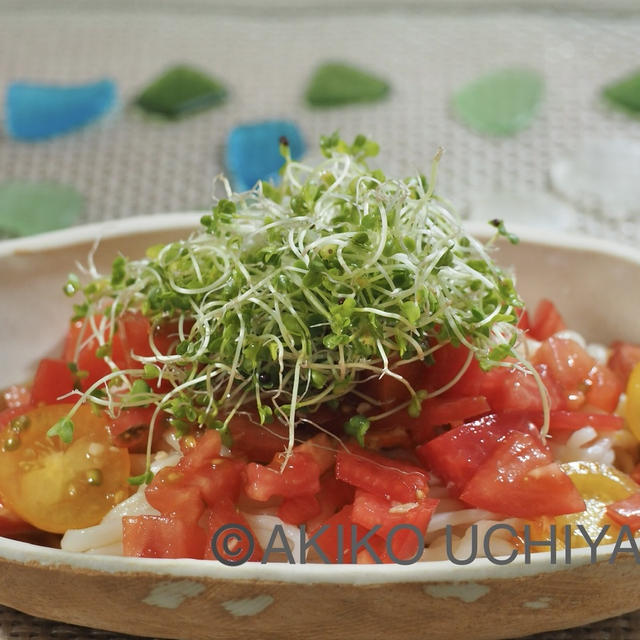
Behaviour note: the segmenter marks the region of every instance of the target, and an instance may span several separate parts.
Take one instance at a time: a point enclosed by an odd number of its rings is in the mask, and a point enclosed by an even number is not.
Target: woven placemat
[[[478,2],[433,3],[430,9],[410,1],[385,9],[381,3],[359,2],[341,12],[339,2],[325,16],[322,3],[279,1],[273,12],[249,0],[239,4],[201,0],[150,3],[0,2],[0,87],[15,79],[76,82],[108,76],[117,80],[123,108],[107,121],[73,135],[41,144],[22,144],[0,136],[0,179],[53,180],[73,185],[86,196],[86,208],[80,223],[156,212],[201,209],[209,207],[212,177],[223,169],[221,159],[227,132],[238,122],[284,117],[297,121],[311,146],[322,134],[338,129],[348,138],[362,131],[381,142],[381,163],[390,175],[425,171],[439,145],[445,148],[438,189],[462,209],[479,194],[503,188],[540,192],[549,189],[549,164],[589,139],[622,138],[640,143],[640,123],[605,108],[597,97],[601,85],[639,65],[640,9],[635,2],[568,4],[574,11],[505,11],[494,1],[490,11],[469,8]],[[547,82],[544,106],[531,127],[514,138],[490,139],[472,133],[450,116],[449,99],[452,91],[486,71],[519,63],[541,71]],[[214,73],[230,87],[230,99],[225,106],[174,124],[148,118],[127,105],[150,77],[174,62],[191,62]],[[390,80],[394,88],[389,100],[376,104],[325,110],[309,110],[301,98],[313,66],[326,59],[342,59],[376,71]],[[0,639],[91,638],[127,638],[121,635],[46,622],[0,607]],[[577,629],[537,635],[538,640],[640,639],[640,612]],[[640,224],[633,220],[582,211],[577,228],[584,232],[638,245]]]

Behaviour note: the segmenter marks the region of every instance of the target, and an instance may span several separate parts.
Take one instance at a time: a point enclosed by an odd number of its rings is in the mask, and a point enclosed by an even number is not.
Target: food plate
[[[562,557],[552,564],[548,553],[533,554],[528,565],[522,555],[502,566],[481,558],[464,567],[447,561],[398,565],[246,564],[234,567],[203,560],[159,560],[75,554],[0,538],[0,603],[32,615],[114,631],[167,638],[218,638],[299,636],[310,639],[330,637],[369,638],[382,632],[389,638],[505,638],[578,625],[640,608],[639,567],[633,552],[619,552],[612,563],[613,545],[599,548],[593,559],[588,548],[573,551],[569,565]],[[97,240],[96,265],[106,268],[118,253],[139,257],[145,247],[177,238],[198,225],[199,212],[140,217],[78,228],[0,244],[2,355],[0,388],[33,375],[38,358],[58,352],[72,306],[60,289],[77,260],[83,263]],[[515,268],[521,293],[529,306],[545,295],[560,301],[566,322],[590,340],[605,342],[614,338],[640,342],[640,298],[634,292],[640,277],[640,254],[633,250],[589,239],[515,228],[522,241],[518,246],[501,245],[497,262]],[[469,224],[470,233],[487,236],[485,228]]]

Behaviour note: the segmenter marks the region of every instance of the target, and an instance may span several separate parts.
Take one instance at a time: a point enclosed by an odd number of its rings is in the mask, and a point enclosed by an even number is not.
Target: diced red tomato
[[[546,340],[556,333],[567,328],[565,322],[555,306],[549,299],[542,299],[539,303],[533,316],[533,321],[530,325],[529,334],[535,339],[539,341]]]
[[[268,425],[260,425],[257,418],[252,420],[248,416],[236,414],[229,424],[229,429],[233,443],[232,447],[235,454],[246,456],[251,461],[266,464],[270,462],[276,454],[284,450],[288,439],[288,428],[280,423],[275,421]]]
[[[484,397],[493,411],[512,410],[534,410],[543,408],[539,388],[533,375],[514,367],[498,366],[486,372],[482,370],[474,357],[458,382],[437,400]],[[464,347],[454,347],[446,345],[434,353],[435,364],[426,371],[426,387],[430,392],[434,392],[450,382],[462,369],[469,355],[469,350]],[[543,363],[536,368],[549,394],[552,408],[563,408],[562,392],[555,379],[550,373],[547,364]]]
[[[460,497],[465,502],[476,507],[509,516],[531,518],[580,512],[585,509],[585,504],[573,482],[553,460],[551,453],[538,439],[529,434],[513,430],[481,465],[467,484]]]
[[[31,400],[34,405],[44,404],[67,403],[71,402],[69,398],[58,399],[74,390],[74,378],[65,361],[45,358],[39,363],[34,380],[31,393]]]
[[[410,525],[417,528],[423,537],[433,512],[439,501],[427,498],[413,503],[394,506],[390,501],[385,498],[357,489],[355,495],[352,516],[353,522],[369,530],[377,525],[381,526],[375,534],[386,541],[393,528],[402,525]],[[415,533],[407,529],[395,531],[391,543],[391,548],[396,558],[404,560],[414,557],[417,551],[416,543],[418,539]]]
[[[352,522],[353,505],[346,505],[338,512],[329,518],[323,525],[327,527],[316,539],[317,546],[322,550],[331,563],[351,563],[352,536],[352,530],[359,541],[367,533],[366,529]]]
[[[411,447],[413,443],[412,429],[409,425],[417,420],[408,416],[407,412],[402,410],[394,414],[395,422],[392,416],[373,422],[364,437],[365,448],[375,450],[394,448],[402,448],[406,449]],[[423,431],[421,431],[417,437],[422,437]]]
[[[424,416],[423,421],[430,427],[461,422],[474,417],[490,412],[490,407],[485,396],[472,396],[447,399],[433,398],[425,400],[422,405],[422,412],[420,418]]]
[[[89,374],[80,380],[81,388],[85,390],[110,372],[110,367],[104,359],[96,357],[96,351],[100,344],[89,323],[91,319],[82,319],[72,323],[66,338],[63,358],[67,362],[75,362],[79,370]],[[141,314],[136,312],[129,312],[120,317],[112,338],[110,357],[119,369],[139,368],[140,364],[133,356],[152,356],[153,352],[149,343],[149,337],[152,331],[149,321]],[[161,353],[170,353],[175,338],[172,334],[171,325],[164,325],[154,330],[153,336],[156,346]],[[101,334],[102,340],[106,342],[111,334],[110,329],[106,327]],[[93,317],[96,326],[100,329],[103,318],[100,314]]]
[[[316,517],[321,513],[321,506],[316,496],[313,495],[309,496],[299,496],[283,500],[278,509],[277,515],[285,522],[295,525],[303,524]]]
[[[212,461],[220,456],[222,443],[220,434],[217,430],[209,429],[204,432],[197,440],[195,446],[183,449],[184,456],[179,463],[179,467],[183,470],[191,469],[196,470],[209,465]]]
[[[548,366],[551,374],[567,393],[578,390],[587,378],[596,361],[579,345],[575,341],[563,338],[551,337],[542,343],[532,358],[533,364],[544,364]]]
[[[606,366],[597,364],[590,371],[585,382],[586,389],[585,394],[585,404],[598,408],[610,413],[616,410],[620,396],[623,390],[623,386],[616,375]]]
[[[516,326],[523,331],[530,331],[531,323],[529,315],[526,309],[522,308],[516,308],[515,312],[518,318]]]
[[[620,383],[626,385],[633,369],[640,361],[640,345],[620,341],[612,342],[611,349],[611,353],[607,365],[613,372],[617,376]]]
[[[612,431],[624,428],[624,419],[619,416],[606,413],[590,413],[566,411],[552,411],[550,415],[550,425],[549,432],[552,433],[560,431],[575,431],[590,424],[597,432],[605,431]]]
[[[341,480],[356,487],[383,497],[405,503],[422,499],[428,494],[428,473],[420,467],[386,457],[351,444],[349,452],[341,450],[337,453],[336,466],[336,477]]]
[[[383,375],[382,377],[371,380],[362,385],[362,392],[372,397],[379,401],[384,406],[392,406],[395,404],[399,404],[409,399],[411,395],[405,384],[391,375]],[[429,367],[422,361],[417,361],[396,367],[391,366],[392,372],[401,376],[409,383],[414,390],[423,389],[424,385],[426,371]]]
[[[98,338],[94,336],[89,319],[82,319],[72,323],[66,338],[63,359],[69,363],[74,362],[77,366],[79,371],[86,372],[86,376],[79,381],[81,387],[84,391],[103,377],[110,373],[110,367],[104,359],[96,357],[96,351],[100,345]],[[120,366],[125,369],[124,353],[118,332],[116,332],[113,337],[110,357]],[[97,328],[101,326],[102,316],[96,315],[94,319]],[[108,340],[109,330],[104,330],[101,335],[104,341]]]
[[[420,416],[414,418],[409,415],[406,410],[399,411],[383,419],[375,421],[365,437],[366,444],[371,448],[395,447],[402,446],[408,449],[412,444],[419,444],[433,436],[435,427],[448,424],[457,423],[491,411],[485,396],[473,396],[469,397],[437,397],[423,400]]]
[[[179,515],[188,520],[198,520],[207,505],[213,507],[222,498],[237,499],[241,488],[244,462],[237,459],[220,457],[221,443],[219,432],[210,430],[204,433],[198,440],[196,445],[185,453],[176,466],[163,468],[154,478],[146,490],[147,501],[164,515]]]
[[[633,469],[630,474],[630,477],[638,484],[640,484],[640,463],[638,463]]]
[[[203,559],[206,542],[205,531],[194,522],[188,522],[176,516],[164,516],[143,515],[139,516],[123,516],[123,550],[125,556],[157,558],[188,558]]]
[[[631,531],[635,531],[640,530],[640,491],[624,499],[613,503],[607,506],[607,513],[609,517],[620,525],[626,525],[630,527]]]
[[[143,452],[146,448],[150,423],[156,407],[140,407],[122,410],[119,416],[113,419],[109,419],[108,426],[111,436],[115,445],[121,447],[125,447],[134,452]],[[162,431],[161,420],[154,430],[154,435],[161,435]]]
[[[328,435],[324,433],[320,433],[307,440],[303,443],[295,447],[294,451],[304,453],[312,457],[318,465],[321,475],[334,466],[336,457],[336,445],[335,441],[331,440]]]
[[[254,561],[259,562],[263,556],[263,550],[245,517],[240,513],[230,499],[224,498],[217,502],[215,506],[210,509],[206,529],[206,538],[207,542],[204,553],[204,559],[217,559],[213,552],[212,546],[214,536],[218,530],[226,525],[238,525],[251,533],[252,540],[254,546],[253,551],[246,561]],[[224,547],[225,535],[221,535],[217,542],[216,549],[218,556],[231,561],[244,559],[244,551],[248,551],[250,542],[240,527],[231,529],[227,533],[238,534],[239,540],[226,540],[231,552],[227,552]]]
[[[244,490],[249,498],[260,501],[266,501],[275,496],[290,498],[307,495],[312,495],[318,492],[320,488],[319,478],[320,470],[318,463],[310,455],[300,452],[293,452],[289,458],[283,470],[281,470],[282,458],[279,453],[268,466],[252,463],[246,464]]]
[[[460,494],[471,478],[509,433],[516,431],[530,434],[538,440],[538,429],[536,421],[537,414],[517,411],[518,412],[504,412],[485,416],[451,430],[418,447],[415,452],[420,460],[449,486],[453,493]]]
[[[208,506],[214,507],[220,499],[229,498],[236,501],[242,488],[244,464],[242,460],[221,457],[215,459],[208,465],[200,468],[195,472],[188,474],[188,481],[190,485],[198,487],[201,497]]]
[[[0,411],[0,429],[4,428],[7,425],[15,418],[28,412],[33,407],[30,405],[26,405],[20,407],[10,408]]]
[[[158,472],[145,490],[145,496],[150,505],[159,511],[162,515],[178,517],[186,522],[194,523],[198,521],[205,509],[205,506],[198,487],[191,484],[190,479],[182,472],[175,467],[165,467]]]
[[[344,506],[353,502],[355,491],[354,487],[336,478],[334,468],[323,474],[320,479],[320,490],[315,496],[318,502],[320,509],[319,513],[307,521],[308,530],[314,530]]]
[[[579,345],[575,341],[555,337],[551,337],[542,344],[532,358],[532,362],[537,365],[546,365],[549,369],[550,374],[562,389],[565,400],[566,408],[573,410],[578,409],[586,403],[610,412],[614,410],[617,404],[622,388],[616,376],[605,365],[598,365],[594,359]]]

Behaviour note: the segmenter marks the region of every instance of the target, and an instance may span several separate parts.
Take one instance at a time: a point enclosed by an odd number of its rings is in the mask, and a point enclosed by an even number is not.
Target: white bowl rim
[[[50,567],[59,567],[108,573],[151,574],[194,579],[270,581],[292,583],[325,583],[363,585],[410,582],[445,583],[521,577],[584,566],[594,562],[609,562],[616,545],[611,544],[598,547],[594,558],[589,548],[573,549],[570,564],[560,561],[552,565],[547,553],[534,553],[527,564],[522,553],[509,565],[496,565],[486,558],[478,558],[468,565],[458,566],[447,560],[420,562],[405,566],[397,564],[373,565],[328,565],[316,563],[290,565],[281,563],[248,563],[238,566],[227,566],[212,560],[134,558],[69,552],[0,537],[0,558],[13,562]],[[159,213],[83,225],[23,238],[0,241],[0,257],[35,253],[99,240],[168,230],[195,228],[206,211]],[[571,250],[588,251],[624,259],[640,265],[640,252],[631,247],[583,235],[512,225],[508,228],[527,243]],[[462,221],[463,226],[473,235],[487,237],[493,234],[487,224]]]

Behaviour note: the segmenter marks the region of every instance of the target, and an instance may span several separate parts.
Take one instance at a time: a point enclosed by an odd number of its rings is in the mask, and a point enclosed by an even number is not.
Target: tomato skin
[[[607,365],[618,378],[621,384],[625,385],[629,378],[633,369],[640,361],[640,345],[619,341],[611,343],[611,354],[608,360]]]
[[[350,452],[340,450],[337,455],[335,471],[336,477],[342,481],[380,496],[404,503],[413,502],[426,496],[428,492],[428,474],[426,470],[399,460],[392,459],[354,445],[349,445]]]
[[[244,490],[249,498],[259,501],[266,501],[275,496],[290,498],[306,495],[312,495],[318,492],[320,488],[319,478],[320,474],[320,469],[317,462],[308,454],[294,451],[287,462],[285,468],[280,472],[281,458],[278,454],[267,467],[253,462],[246,465],[244,473]]]
[[[528,433],[539,439],[539,433],[535,422],[539,414],[527,412],[514,411],[510,412],[493,413],[462,425],[443,434],[423,444],[416,449],[417,456],[425,465],[444,481],[455,495],[459,495],[477,470],[507,436],[513,431]]]
[[[563,319],[553,302],[547,299],[542,299],[539,303],[535,311],[529,330],[530,334],[535,340],[542,341],[547,339],[556,333],[567,328]]]
[[[45,404],[68,403],[74,400],[69,398],[58,399],[62,396],[66,395],[74,390],[74,378],[66,363],[62,360],[45,358],[39,363],[34,380],[31,393],[31,400],[34,405]]]
[[[247,520],[238,510],[231,500],[227,498],[223,498],[212,508],[209,511],[206,528],[206,544],[204,552],[204,558],[212,560],[217,559],[213,553],[212,544],[215,533],[222,527],[226,525],[238,525],[251,532],[254,544],[253,554],[247,559],[250,561],[259,562],[263,556],[263,550],[260,545]],[[219,556],[234,561],[234,556],[227,554],[223,546],[222,539],[219,539],[216,549]],[[232,529],[235,531],[241,532],[240,530]],[[248,542],[243,539],[243,543]]]
[[[607,506],[607,513],[610,518],[621,525],[628,525],[632,531],[640,530],[640,491],[627,498],[619,501],[618,501]]]
[[[531,518],[581,512],[585,509],[585,504],[578,491],[570,479],[554,461],[551,453],[539,440],[528,434],[513,430],[484,462],[480,465],[460,496],[461,500],[473,506],[508,516]]]
[[[406,509],[394,507],[391,501],[357,488],[353,505],[352,521],[370,531],[376,524],[380,526],[375,535],[386,541],[393,528],[402,525],[410,525],[415,527],[424,535],[432,515],[439,501],[427,498],[409,505],[404,505]],[[391,548],[396,558],[406,560],[413,557],[417,551],[416,543],[417,539],[416,535],[408,530],[401,530],[394,533],[391,543]]]
[[[164,516],[143,515],[139,516],[126,516],[122,518],[123,532],[123,551],[125,556],[156,558],[188,558],[203,559],[206,542],[206,536],[204,530],[195,523],[190,523],[176,516]]]

